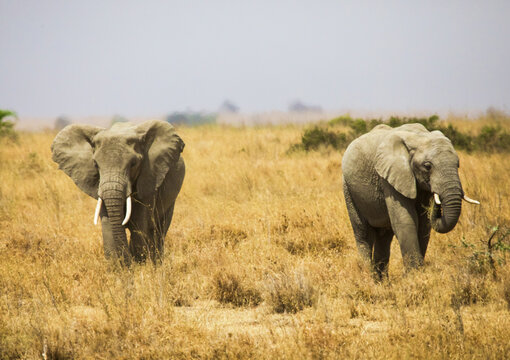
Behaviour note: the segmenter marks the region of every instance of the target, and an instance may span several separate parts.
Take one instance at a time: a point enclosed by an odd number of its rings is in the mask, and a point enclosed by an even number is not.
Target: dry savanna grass
[[[176,205],[174,219],[166,239],[164,264],[122,268],[104,260],[100,226],[92,226],[95,201],[80,191],[51,160],[50,145],[55,133],[21,134],[17,143],[3,138],[0,143],[0,358],[57,359],[272,358],[384,358],[453,359],[468,358],[501,359],[510,357],[510,271],[507,252],[510,240],[503,235],[510,225],[510,157],[506,154],[460,154],[460,174],[466,194],[483,202],[480,207],[464,205],[459,225],[447,235],[433,233],[424,268],[404,275],[397,240],[393,241],[389,282],[375,283],[358,257],[341,190],[341,153],[328,149],[312,152],[286,153],[291,144],[299,142],[303,126],[286,126],[244,128],[213,126],[178,129],[187,146],[183,153],[187,166],[186,180]],[[490,252],[486,242],[498,226]]]

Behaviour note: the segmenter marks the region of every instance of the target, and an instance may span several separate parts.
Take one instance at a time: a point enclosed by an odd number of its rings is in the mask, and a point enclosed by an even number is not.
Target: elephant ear
[[[137,131],[141,136],[145,145],[145,152],[141,172],[137,181],[137,192],[140,199],[148,201],[162,183],[167,174],[179,159],[185,145],[181,138],[177,135],[173,126],[168,123],[163,121],[156,120],[143,123],[137,127]]]
[[[396,134],[391,134],[377,148],[375,159],[375,169],[379,175],[385,179],[390,184],[400,193],[406,197],[411,199],[415,199],[417,194],[416,183],[415,177],[410,165],[410,157],[408,149],[403,139]]]
[[[95,165],[93,158],[92,138],[99,132],[105,129],[87,125],[78,125],[74,124],[66,127],[57,134],[51,146],[52,155],[52,159],[59,165],[59,169],[63,170],[75,183],[80,189],[90,196],[97,199],[98,195],[99,173]]]

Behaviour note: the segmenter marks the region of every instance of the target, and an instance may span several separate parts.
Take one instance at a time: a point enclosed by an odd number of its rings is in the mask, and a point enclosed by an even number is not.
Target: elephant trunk
[[[114,175],[109,175],[101,179],[98,192],[100,197],[104,203],[107,219],[103,219],[103,238],[105,255],[109,258],[117,258],[124,262],[126,265],[130,265],[130,258],[126,233],[123,223],[125,216],[124,206],[126,203],[126,194],[129,188],[128,183],[125,177]]]
[[[431,216],[431,225],[434,230],[440,233],[446,233],[452,230],[456,225],[460,216],[462,204],[463,192],[457,170],[441,174],[443,179],[449,179],[449,181],[443,181],[434,193],[439,195],[441,205],[435,202]]]

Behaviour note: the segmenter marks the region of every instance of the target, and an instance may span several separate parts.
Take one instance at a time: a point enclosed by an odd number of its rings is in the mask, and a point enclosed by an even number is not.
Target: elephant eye
[[[429,162],[425,162],[424,164],[423,162],[423,167],[428,171],[430,171],[432,167],[432,164]]]

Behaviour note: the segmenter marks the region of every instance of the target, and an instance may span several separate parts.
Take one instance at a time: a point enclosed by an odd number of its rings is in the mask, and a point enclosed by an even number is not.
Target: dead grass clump
[[[329,326],[325,326],[311,325],[304,328],[302,333],[300,334],[302,338],[304,347],[307,349],[309,357],[313,359],[320,359],[337,358],[338,354],[342,353],[342,349],[346,344],[346,339]]]
[[[260,291],[254,287],[251,287],[241,280],[239,276],[230,272],[224,270],[217,273],[214,277],[214,293],[215,299],[221,303],[225,304],[229,303],[239,307],[244,306],[256,306],[260,304],[262,300],[262,297]]]
[[[429,277],[420,272],[416,271],[409,274],[396,286],[397,290],[395,291],[396,297],[398,302],[407,307],[414,307],[423,305],[430,297],[435,296],[431,293],[433,284],[429,281]]]
[[[185,278],[181,278],[170,281],[171,286],[171,290],[167,294],[167,300],[172,304],[177,307],[186,306],[191,306],[192,303],[195,297],[194,291],[187,282]]]
[[[212,225],[210,229],[211,237],[216,240],[221,240],[225,246],[229,246],[234,247],[240,242],[248,237],[247,233],[243,230],[229,225]]]
[[[326,251],[340,252],[344,249],[345,243],[343,236],[338,235],[338,236],[333,235],[329,236],[319,236],[311,234],[306,232],[301,232],[292,236],[286,236],[278,240],[277,243],[285,248],[291,255],[303,255],[309,253],[320,253]]]
[[[210,358],[215,359],[250,359],[255,357],[257,348],[253,339],[248,336],[243,334],[236,336],[233,339],[230,333],[229,338],[214,346]]]
[[[381,283],[377,284],[374,280],[373,275],[369,266],[364,260],[358,258],[350,262],[349,266],[345,267],[349,274],[346,274],[346,283],[342,286],[343,290],[342,295],[354,303],[361,303],[374,304],[385,299],[388,287],[386,283]]]
[[[502,277],[502,296],[506,303],[509,311],[510,311],[510,274],[509,272],[505,272],[507,273]]]
[[[197,231],[190,235],[192,240],[200,244],[209,243],[220,242],[226,247],[234,247],[242,241],[248,237],[248,234],[243,230],[231,225],[213,225],[206,227],[201,231]]]
[[[346,246],[346,242],[344,234],[339,230],[336,220],[332,222],[330,218],[326,219],[323,214],[308,214],[303,212],[292,216],[284,213],[274,226],[273,231],[276,236],[275,243],[283,247],[292,255],[304,255],[310,253],[323,253],[326,251],[340,252],[344,250]]]
[[[503,284],[503,297],[507,304],[508,309],[510,312],[510,279],[506,279],[504,283]]]
[[[469,305],[487,302],[490,296],[490,293],[487,282],[485,277],[481,276],[475,276],[466,271],[464,271],[458,275],[454,282],[452,298],[452,305],[454,306]]]
[[[377,300],[377,296],[374,282],[370,278],[367,283],[361,283],[357,281],[354,282],[353,287],[347,296],[352,300],[356,302],[375,303]]]
[[[269,276],[266,282],[267,292],[267,297],[266,301],[275,313],[295,313],[302,310],[306,307],[310,307],[315,305],[317,301],[317,291],[306,276],[303,271],[294,271],[289,274],[285,272],[276,273]]]

